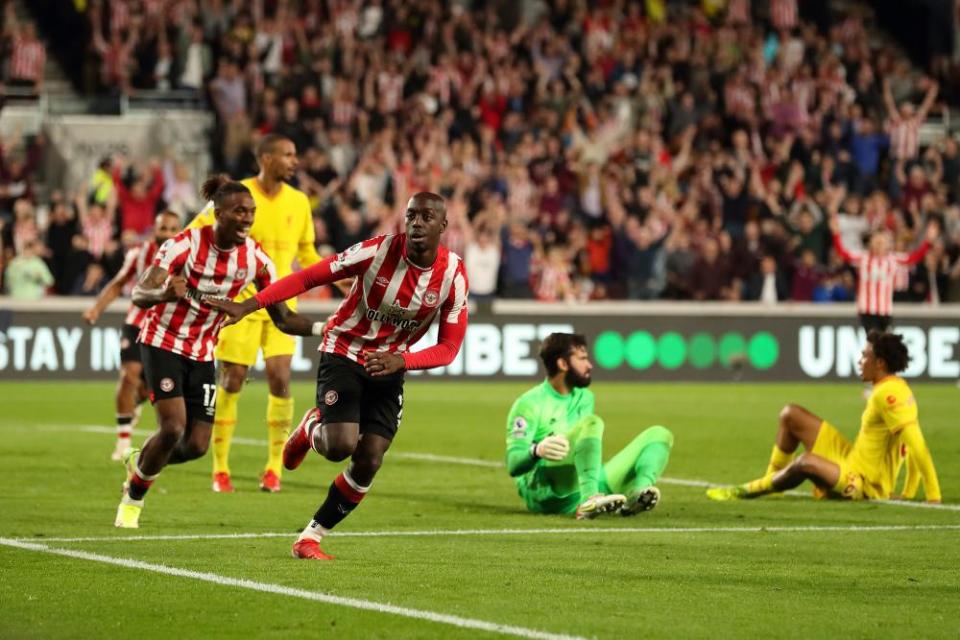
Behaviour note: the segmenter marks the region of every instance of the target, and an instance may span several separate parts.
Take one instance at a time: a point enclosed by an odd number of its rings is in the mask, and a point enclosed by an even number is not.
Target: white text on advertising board
[[[860,354],[866,341],[865,331],[851,326],[808,326],[800,327],[798,338],[799,365],[804,374],[813,378],[821,378],[833,372],[839,377],[849,377],[857,374]],[[911,326],[897,326],[892,331],[903,336],[911,357],[910,365],[903,375],[907,377],[926,375],[932,378],[957,379],[960,375],[960,326],[937,326],[926,328]]]

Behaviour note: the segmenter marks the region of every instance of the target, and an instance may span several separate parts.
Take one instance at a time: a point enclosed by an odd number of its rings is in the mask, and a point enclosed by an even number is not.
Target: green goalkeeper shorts
[[[531,512],[549,514],[573,514],[582,501],[579,490],[565,495],[558,494],[553,488],[546,476],[546,471],[545,467],[539,467],[532,473],[520,479],[517,484],[519,494]],[[611,494],[611,489],[607,483],[605,475],[601,475],[600,492],[604,494]]]

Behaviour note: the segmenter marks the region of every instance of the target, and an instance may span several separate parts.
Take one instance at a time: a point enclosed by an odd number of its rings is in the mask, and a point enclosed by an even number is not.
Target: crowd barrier
[[[600,302],[585,304],[547,304],[524,301],[498,301],[472,310],[469,328],[461,353],[450,366],[416,374],[436,379],[533,379],[541,375],[536,355],[540,339],[553,331],[575,331],[588,336],[596,380],[643,381],[776,381],[847,380],[855,378],[864,336],[852,305],[783,304],[767,306],[749,303]],[[91,304],[91,299],[61,298],[30,302],[0,298],[0,380],[52,379],[65,380],[113,379],[119,366],[120,330],[127,301],[116,301],[91,328],[79,314]],[[904,335],[912,357],[906,376],[923,380],[953,381],[960,378],[960,305],[925,306],[897,305],[894,330]],[[299,339],[292,365],[295,379],[313,379],[318,338]],[[335,309],[335,302],[305,302],[299,310],[321,320]],[[436,341],[435,326],[418,348]]]

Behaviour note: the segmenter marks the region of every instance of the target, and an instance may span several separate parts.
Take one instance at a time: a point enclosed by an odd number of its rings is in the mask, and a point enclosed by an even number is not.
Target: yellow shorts
[[[234,325],[223,328],[219,333],[215,356],[218,361],[253,366],[256,362],[258,350],[262,349],[264,359],[285,355],[293,355],[295,348],[295,338],[282,332],[269,320],[262,320],[258,318],[247,318]]]
[[[848,440],[830,423],[823,420],[811,453],[826,459],[838,465],[840,469],[839,478],[831,493],[843,498],[857,500],[864,499],[863,484],[863,476],[851,469],[847,459],[853,444]]]

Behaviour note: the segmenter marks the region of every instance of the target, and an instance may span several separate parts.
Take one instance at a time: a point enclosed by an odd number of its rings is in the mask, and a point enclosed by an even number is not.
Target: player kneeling
[[[585,337],[576,334],[553,333],[543,341],[539,354],[547,373],[546,381],[522,394],[514,403],[507,421],[507,468],[529,510],[540,513],[575,514],[576,519],[591,519],[604,514],[632,515],[652,509],[659,501],[660,493],[655,484],[666,466],[673,441],[672,432],[661,426],[653,426],[645,430],[606,464],[602,463],[603,420],[594,413],[594,395],[588,388],[592,366],[588,356]]]
[[[916,401],[907,383],[895,374],[905,370],[910,358],[901,336],[874,330],[869,333],[860,359],[861,379],[873,385],[855,442],[851,443],[832,425],[798,405],[787,405],[781,413],[778,432],[766,475],[740,486],[711,488],[706,495],[715,500],[752,498],[793,489],[809,478],[816,486],[815,496],[851,499],[890,499],[892,495],[900,467],[906,457],[909,466],[902,497],[914,498],[922,478],[928,502],[940,502],[941,496],[937,474],[920,428]],[[801,442],[806,451],[794,460],[793,455]]]

